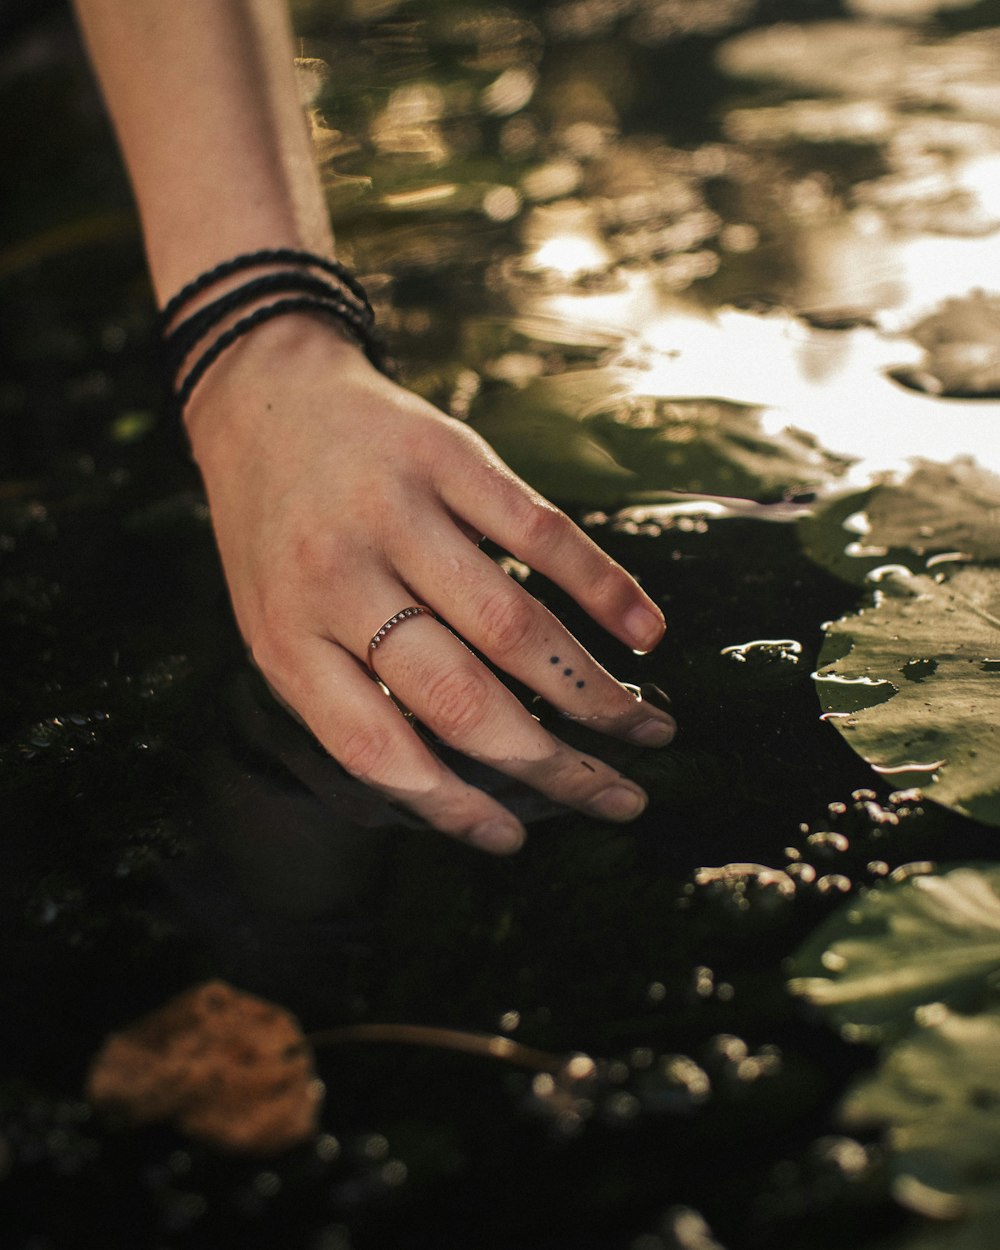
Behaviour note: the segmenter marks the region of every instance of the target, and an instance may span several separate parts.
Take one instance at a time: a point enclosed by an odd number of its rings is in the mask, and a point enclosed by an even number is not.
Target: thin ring
[[[426,605],[414,604],[406,607],[387,620],[373,636],[368,644],[365,657],[367,666],[373,675],[377,676],[374,666],[374,654],[387,635],[394,627],[408,619],[425,614],[437,619],[435,613]]]

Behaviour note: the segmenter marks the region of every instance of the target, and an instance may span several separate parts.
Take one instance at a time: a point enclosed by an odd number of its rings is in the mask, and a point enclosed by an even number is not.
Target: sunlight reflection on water
[[[970,454],[985,466],[1000,472],[1000,405],[994,400],[944,399],[911,391],[888,377],[887,370],[919,363],[923,352],[902,330],[943,298],[975,288],[985,273],[1000,272],[1000,239],[921,237],[877,242],[837,227],[805,236],[804,289],[813,303],[833,307],[862,304],[873,283],[889,284],[897,294],[896,306],[880,320],[884,328],[859,327],[843,331],[815,330],[789,312],[775,311],[763,317],[728,307],[711,313],[689,301],[664,295],[646,272],[627,276],[621,290],[594,294],[564,293],[536,297],[527,310],[585,330],[612,329],[653,350],[643,380],[643,393],[667,397],[715,396],[768,407],[764,426],[774,433],[789,424],[814,435],[826,448],[858,457],[850,478],[860,482],[877,472],[904,469],[913,456],[942,460]],[[585,264],[568,235],[540,244],[537,255],[558,251],[564,263]],[[877,264],[865,265],[865,253],[879,253]]]

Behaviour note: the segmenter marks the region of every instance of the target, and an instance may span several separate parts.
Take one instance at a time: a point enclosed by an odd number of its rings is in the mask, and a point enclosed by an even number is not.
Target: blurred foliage
[[[899,873],[899,879],[844,906],[813,934],[795,956],[790,990],[814,1004],[851,1039],[885,1043],[877,1070],[854,1085],[841,1102],[841,1123],[854,1130],[884,1127],[894,1195],[902,1205],[935,1222],[905,1240],[906,1247],[983,1249],[992,1244],[1000,1202],[1000,1121],[996,1112],[1000,1103],[1000,1015],[996,1007],[1000,960],[1000,875],[994,866],[962,865],[938,874],[928,865]]]

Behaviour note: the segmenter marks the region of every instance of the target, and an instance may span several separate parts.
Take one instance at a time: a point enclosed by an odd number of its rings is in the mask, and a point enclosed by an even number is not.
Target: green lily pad
[[[964,1017],[939,1004],[927,1009],[916,1032],[889,1049],[876,1073],[850,1091],[841,1109],[849,1127],[886,1126],[894,1196],[905,1206],[934,1220],[906,1241],[907,1250],[994,1250],[1000,1218],[1000,1010]]]
[[[924,571],[929,556],[931,567],[941,564],[944,553],[955,553],[955,557],[983,561],[1000,560],[1000,478],[966,457],[944,464],[918,460],[909,476],[902,482],[887,481],[864,490],[833,497],[813,515],[801,520],[799,532],[805,550],[813,559],[847,581],[862,584],[874,567],[898,562],[916,571]]]
[[[521,390],[488,391],[473,404],[469,420],[518,473],[543,492],[564,501],[605,506],[663,490],[773,500],[826,483],[843,472],[847,462],[822,450],[810,436],[789,428],[773,435],[764,430],[760,408],[717,398],[679,399],[643,394],[643,371],[608,367],[573,371],[535,380]]]
[[[968,1010],[983,1005],[1000,970],[1000,868],[962,866],[943,874],[918,875],[871,891],[835,913],[807,941],[795,957],[789,990],[820,1008],[852,1040],[880,1041],[912,1026],[915,1010],[939,1001]]]
[[[564,501],[608,505],[623,499],[640,486],[635,474],[615,457],[609,447],[582,422],[577,412],[596,395],[626,394],[617,370],[583,370],[535,381],[522,390],[503,389],[491,392],[471,406],[470,423],[517,473],[545,495]]]
[[[880,581],[874,604],[829,626],[815,678],[825,714],[849,743],[880,775],[901,787],[920,786],[928,798],[988,824],[1000,825],[1000,569],[972,566],[960,569],[946,582],[893,569]]]
[[[971,459],[963,458],[947,464],[919,461],[908,478],[899,486],[883,486],[874,491],[866,510],[870,529],[865,536],[866,543],[887,548],[908,547],[918,553],[958,551],[978,560],[1000,560],[1000,477],[982,468]]]

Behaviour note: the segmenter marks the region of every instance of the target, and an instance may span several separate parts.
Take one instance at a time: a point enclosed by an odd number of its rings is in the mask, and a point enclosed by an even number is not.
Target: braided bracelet
[[[361,304],[370,322],[374,324],[374,314],[363,286],[342,263],[307,251],[280,247],[241,254],[217,265],[201,274],[186,285],[167,302],[157,320],[158,333],[163,334],[177,313],[194,298],[210,287],[237,272],[269,264],[299,265],[318,269],[338,279]]]
[[[299,271],[281,271],[257,278],[229,291],[209,304],[203,306],[164,337],[164,367],[171,376],[175,375],[188,355],[205,336],[231,313],[250,304],[260,297],[269,294],[298,292],[322,299],[340,298],[343,304],[343,316],[356,336],[361,337],[372,328],[362,310],[345,298],[339,288],[333,287],[327,280]]]
[[[217,266],[193,280],[167,303],[158,320],[164,333],[163,360],[171,386],[174,410],[180,415],[201,378],[223,351],[257,326],[280,315],[317,311],[340,321],[361,346],[370,362],[382,372],[392,373],[381,339],[374,328],[374,313],[361,284],[341,263],[293,249],[273,249],[239,256]],[[182,308],[215,283],[239,271],[267,263],[294,263],[323,271],[324,277],[301,270],[285,270],[252,278],[195,311],[171,330],[167,329]],[[181,380],[176,376],[187,358],[210,333],[232,313],[256,303],[263,295],[278,293],[300,293],[258,307],[220,333],[201,353]]]

